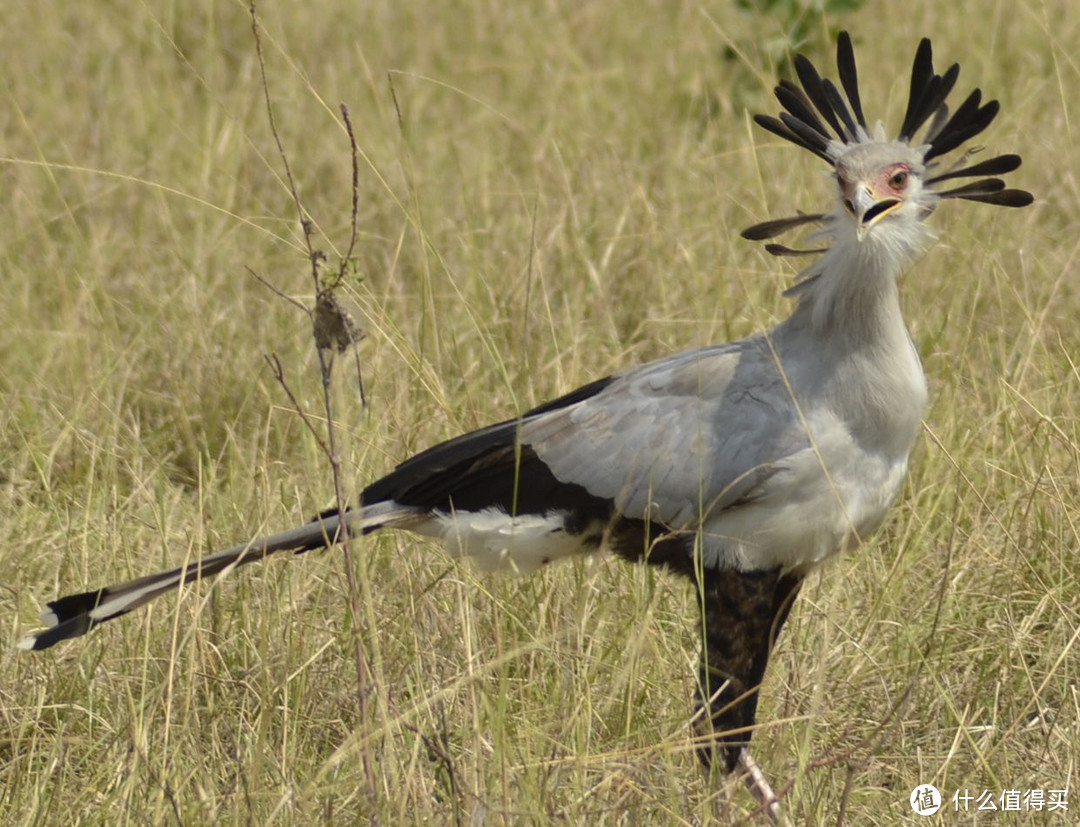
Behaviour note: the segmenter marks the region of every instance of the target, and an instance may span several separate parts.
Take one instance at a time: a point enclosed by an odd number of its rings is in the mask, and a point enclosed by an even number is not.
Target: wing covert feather
[[[757,497],[762,484],[784,466],[784,459],[810,445],[764,337],[755,337],[738,343],[702,349],[655,362],[620,376],[599,393],[575,405],[523,421],[521,436],[560,481],[581,485],[592,495],[612,499],[621,513],[630,518],[647,517],[674,528],[695,527],[702,516]]]

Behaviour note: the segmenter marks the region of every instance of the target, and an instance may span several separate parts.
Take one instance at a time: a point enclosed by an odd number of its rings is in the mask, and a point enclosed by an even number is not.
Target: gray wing
[[[694,528],[705,516],[758,497],[766,480],[785,467],[785,459],[811,445],[764,336],[759,337],[681,354],[649,364],[621,376],[601,392],[577,404],[522,422],[521,437],[561,482],[580,484],[591,494],[613,500],[617,509],[627,517],[655,519],[672,528]]]

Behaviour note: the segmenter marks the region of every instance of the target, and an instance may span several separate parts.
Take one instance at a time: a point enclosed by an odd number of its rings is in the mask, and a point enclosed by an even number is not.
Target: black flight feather
[[[403,462],[390,473],[366,487],[360,497],[362,504],[368,505],[392,499],[402,504],[445,507],[445,500],[454,481],[468,475],[483,477],[497,464],[503,469],[525,464],[527,457],[514,458],[520,422],[525,419],[572,405],[598,394],[614,381],[614,377],[604,377],[528,411],[519,418],[507,420],[449,440],[422,451]],[[456,507],[464,508],[462,501]]]

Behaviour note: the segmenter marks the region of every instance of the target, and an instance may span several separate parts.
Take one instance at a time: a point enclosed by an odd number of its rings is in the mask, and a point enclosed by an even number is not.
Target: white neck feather
[[[827,337],[838,334],[857,340],[894,335],[903,324],[900,312],[897,282],[906,267],[921,253],[933,236],[924,223],[916,221],[876,226],[861,242],[856,236],[854,226],[847,216],[837,213],[826,224],[825,234],[831,237],[832,243],[822,257],[807,269],[805,279],[790,292],[800,299],[795,315],[810,326],[817,335]]]

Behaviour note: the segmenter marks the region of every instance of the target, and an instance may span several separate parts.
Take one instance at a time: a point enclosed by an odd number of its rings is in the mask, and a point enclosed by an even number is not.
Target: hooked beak
[[[901,200],[894,198],[877,199],[870,187],[864,184],[845,186],[844,204],[856,221],[857,240],[861,242],[872,227],[902,204]]]

